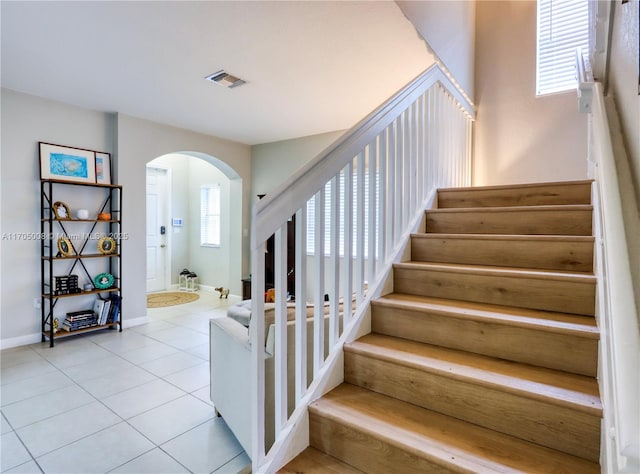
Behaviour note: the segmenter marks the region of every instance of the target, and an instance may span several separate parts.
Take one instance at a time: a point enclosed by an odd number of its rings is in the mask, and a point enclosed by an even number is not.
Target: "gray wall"
[[[34,307],[34,300],[40,296],[40,240],[15,240],[7,236],[13,233],[40,233],[40,176],[38,156],[38,140],[47,142],[109,152],[113,152],[113,137],[115,126],[115,116],[74,107],[8,90],[1,89],[1,121],[2,129],[1,152],[1,206],[2,232],[5,237],[0,241],[1,257],[0,341],[12,340],[14,345],[38,341],[40,329],[40,310]],[[91,209],[94,203],[87,203],[87,198],[92,199],[83,188],[65,187],[59,197],[73,209],[82,208]],[[64,311],[64,305],[60,305],[57,311]]]
[[[460,0],[456,1],[444,0],[414,1],[396,0],[397,4],[405,15],[413,24],[435,54],[450,71],[462,88],[473,101],[474,95],[474,76],[475,20],[476,0]]]
[[[536,1],[483,1],[476,4],[476,43],[475,96],[477,107],[477,121],[475,125],[474,170],[473,183],[477,185],[510,184],[532,182],[587,179],[587,114],[578,114],[576,91],[539,97],[535,97],[536,53]]]
[[[322,134],[288,140],[256,145],[252,146],[251,152],[252,168],[252,183],[253,202],[257,201],[256,194],[266,194],[282,183],[297,170],[312,159],[331,144],[345,132],[343,131],[335,131]]]
[[[146,239],[145,168],[147,162],[168,153],[183,152],[199,157],[214,164],[232,178],[230,188],[242,205],[242,212],[231,215],[230,227],[245,238],[231,239],[228,252],[237,264],[229,269],[230,287],[233,293],[240,294],[240,279],[249,272],[249,240],[251,195],[250,191],[251,163],[249,146],[123,115],[113,115],[84,109],[8,90],[2,88],[1,198],[2,233],[40,232],[39,172],[37,142],[42,141],[109,152],[113,154],[115,180],[124,187],[123,230],[130,236],[123,246],[123,284],[125,291],[123,305],[123,318],[125,325],[139,318],[146,318],[146,267],[144,260]],[[34,307],[34,299],[40,296],[40,241],[2,239],[0,243],[2,281],[0,311],[0,342],[5,347],[39,341],[40,311]],[[74,208],[86,207],[87,194],[79,189],[65,196],[66,202]]]
[[[611,50],[609,80],[609,93],[613,98],[619,115],[623,142],[627,156],[627,163],[619,163],[618,169],[631,269],[634,280],[636,303],[640,316],[640,222],[640,126],[639,41],[639,18],[640,2],[634,1],[623,4],[616,0],[613,21],[613,34],[611,40]],[[618,157],[619,161],[625,157]]]

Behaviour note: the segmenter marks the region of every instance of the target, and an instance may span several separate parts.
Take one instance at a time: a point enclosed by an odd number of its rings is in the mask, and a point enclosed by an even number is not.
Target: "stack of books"
[[[66,314],[65,320],[62,326],[62,329],[69,332],[94,326],[96,327],[98,319],[96,314],[91,310],[84,310],[80,311],[72,312]]]
[[[112,294],[106,299],[100,297],[95,301],[93,311],[97,315],[98,321],[98,325],[102,325],[116,323],[119,317],[121,297],[116,294]]]

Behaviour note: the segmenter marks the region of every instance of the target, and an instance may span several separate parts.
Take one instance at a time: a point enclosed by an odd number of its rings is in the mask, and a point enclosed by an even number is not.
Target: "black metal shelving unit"
[[[41,184],[41,320],[42,343],[49,339],[50,347],[54,347],[54,340],[61,338],[106,329],[118,329],[122,332],[122,305],[120,301],[119,316],[116,322],[69,331],[65,331],[60,327],[54,332],[54,310],[59,300],[93,294],[100,295],[116,292],[122,299],[122,262],[121,258],[122,240],[121,210],[122,206],[122,186],[118,185],[79,183],[50,179],[42,179]],[[54,200],[54,190],[59,186],[78,186],[92,188],[103,196],[101,207],[96,212],[96,216],[101,213],[110,213],[110,220],[90,219],[57,218],[53,208]],[[62,262],[72,263],[63,274],[71,277],[74,271],[82,272],[93,285],[93,290],[67,294],[56,294],[54,287],[54,277],[61,274],[53,272]],[[83,262],[88,259],[105,261],[103,272],[107,272],[114,276],[113,286],[106,289],[97,288],[93,282],[94,277]],[[54,236],[55,231],[61,236],[67,237],[80,231],[75,227],[80,223],[85,223],[85,229],[91,224],[89,232],[83,232],[84,237],[75,245],[70,239],[72,255],[63,255],[58,251],[57,240]],[[97,233],[112,237],[116,243],[116,249],[111,253],[89,253],[88,244],[95,241],[92,237]]]

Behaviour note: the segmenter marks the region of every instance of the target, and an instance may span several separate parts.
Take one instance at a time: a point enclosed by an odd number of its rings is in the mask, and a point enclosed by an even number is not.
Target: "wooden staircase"
[[[501,472],[580,473],[599,472],[601,404],[596,379],[599,333],[594,320],[595,292],[590,181],[439,190],[438,209],[426,211],[426,234],[411,236],[411,261],[394,265],[394,292],[372,302],[372,332],[344,347],[345,382],[309,406],[310,447],[279,471],[285,473],[350,473]]]

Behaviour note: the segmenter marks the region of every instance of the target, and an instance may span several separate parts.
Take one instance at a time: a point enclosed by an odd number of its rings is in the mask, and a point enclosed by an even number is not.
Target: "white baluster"
[[[344,230],[345,234],[344,241],[344,275],[343,279],[344,287],[343,293],[345,302],[343,312],[343,327],[345,327],[351,319],[352,313],[352,304],[348,304],[352,301],[353,285],[353,190],[353,159],[345,167],[343,171],[344,181]]]
[[[330,243],[331,273],[331,279],[329,292],[330,296],[329,346],[331,349],[336,343],[339,337],[339,302],[340,280],[340,263],[339,240],[339,204],[340,200],[339,187],[339,176],[335,176],[331,181],[331,201],[330,205],[331,213]]]
[[[315,263],[314,284],[315,288],[314,297],[314,356],[313,373],[315,378],[324,362],[324,255],[324,230],[325,190],[324,185],[315,196],[315,253],[314,257]]]
[[[286,303],[287,283],[287,224],[286,222],[275,232],[275,253],[274,257],[275,287],[275,330],[274,379],[275,394],[274,398],[275,406],[275,430],[276,434],[280,432],[288,417],[287,408],[287,311]]]
[[[355,274],[356,303],[358,307],[361,303],[363,298],[364,280],[364,257],[365,245],[364,232],[365,224],[364,220],[365,212],[364,206],[365,188],[364,184],[365,168],[364,152],[360,152],[357,157],[356,186],[356,203],[357,209],[355,213],[356,223],[356,251]]]
[[[307,284],[307,257],[306,253],[307,243],[306,229],[307,217],[307,209],[306,204],[296,213],[296,228],[295,279],[296,316],[295,331],[295,351],[296,357],[295,378],[296,384],[295,388],[296,404],[298,404],[307,388],[307,326],[306,322],[307,316],[306,302]]]

